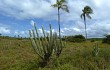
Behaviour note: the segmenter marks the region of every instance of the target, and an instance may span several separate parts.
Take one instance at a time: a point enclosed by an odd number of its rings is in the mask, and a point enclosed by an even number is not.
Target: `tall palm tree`
[[[65,0],[57,0],[56,3],[56,4],[51,5],[52,7],[57,8],[58,12],[58,19],[59,31],[59,37],[61,37],[60,30],[60,9],[61,9],[69,13],[69,10],[67,4],[66,5],[67,1]]]
[[[58,12],[58,20],[59,32],[60,43],[61,43],[61,35],[60,32],[61,34],[60,29],[60,9],[61,9],[69,13],[69,10],[67,4],[66,5],[67,1],[65,0],[56,0],[56,4],[51,5],[52,7],[57,8]],[[59,57],[60,53],[61,55],[62,49],[63,47],[60,45],[57,47],[57,48],[56,56]]]
[[[90,13],[91,15],[93,13],[93,9],[92,11],[91,7],[87,6],[86,5],[82,11],[84,13],[81,14],[81,18],[85,19],[84,20],[85,28],[85,32],[86,38],[87,40],[87,36],[86,25],[86,17],[90,19],[91,19]]]

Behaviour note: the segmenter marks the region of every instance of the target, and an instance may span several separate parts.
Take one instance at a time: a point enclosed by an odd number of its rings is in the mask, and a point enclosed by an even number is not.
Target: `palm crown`
[[[91,19],[90,13],[91,15],[93,13],[93,9],[92,11],[91,7],[87,6],[86,5],[82,11],[84,12],[81,14],[81,18],[84,17],[85,19],[85,15],[86,16]]]
[[[52,6],[52,7],[57,8],[58,8],[59,11],[61,9],[67,12],[69,12],[68,6],[66,5],[67,1],[65,0],[57,0],[55,5],[54,3]]]

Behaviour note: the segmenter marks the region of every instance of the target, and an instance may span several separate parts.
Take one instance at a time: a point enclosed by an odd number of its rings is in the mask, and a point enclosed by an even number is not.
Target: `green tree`
[[[86,5],[82,11],[84,13],[81,14],[81,18],[85,19],[84,20],[85,28],[85,32],[86,38],[87,40],[87,36],[86,25],[86,17],[90,19],[91,19],[90,13],[91,15],[93,13],[93,9],[92,11],[91,7],[87,6]]]
[[[61,9],[69,13],[69,10],[67,4],[66,5],[67,1],[65,0],[57,0],[56,3],[56,4],[51,5],[52,7],[57,8],[58,12],[58,20],[59,32],[59,37],[61,37],[60,30],[60,9]]]
[[[102,42],[104,43],[106,43],[110,44],[110,35],[105,35],[105,39],[104,37]]]
[[[0,32],[0,37],[2,35]]]

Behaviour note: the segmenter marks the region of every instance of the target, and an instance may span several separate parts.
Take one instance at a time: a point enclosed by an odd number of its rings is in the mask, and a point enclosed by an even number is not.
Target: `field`
[[[0,42],[0,70],[110,70],[110,45],[106,44],[104,44],[100,41],[98,41],[99,51],[98,55],[96,56],[94,56],[92,52],[93,52],[93,47],[95,43],[96,42],[92,42],[89,40],[85,42],[79,43],[67,42],[66,48],[65,46],[61,55],[57,61],[53,56],[53,58],[48,64],[46,67],[41,67],[40,65],[40,61],[42,61],[38,58],[37,54],[36,54],[31,46],[30,40],[28,39],[24,39],[20,40],[16,39],[1,39]]]

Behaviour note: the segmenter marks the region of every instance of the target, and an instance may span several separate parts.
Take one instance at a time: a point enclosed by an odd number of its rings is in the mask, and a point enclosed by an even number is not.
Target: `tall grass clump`
[[[32,46],[34,50],[37,54],[42,60],[44,62],[41,62],[45,65],[47,65],[47,64],[50,60],[53,55],[55,54],[57,58],[58,57],[59,57],[62,51],[62,49],[64,46],[64,45],[61,39],[58,39],[57,34],[58,33],[54,33],[53,34],[52,29],[50,24],[50,33],[48,34],[46,33],[43,27],[42,26],[43,37],[40,37],[39,32],[38,34],[38,30],[35,24],[34,26],[35,30],[31,30],[29,31],[31,42],[32,42]]]

